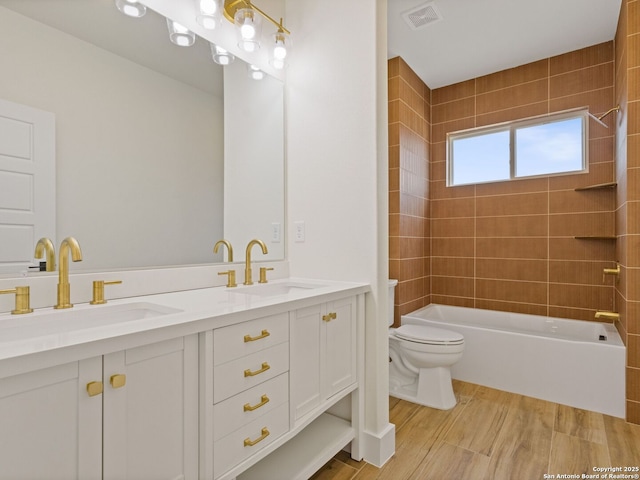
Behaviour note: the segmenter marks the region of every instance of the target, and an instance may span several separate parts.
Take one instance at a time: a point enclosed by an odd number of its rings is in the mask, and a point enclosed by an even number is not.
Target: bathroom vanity
[[[217,287],[110,301],[107,305],[82,304],[63,312],[44,308],[28,315],[0,315],[0,478],[123,479],[270,479],[307,478],[349,443],[353,458],[361,459],[360,447],[363,425],[364,294],[369,290],[365,284],[284,279],[266,284],[233,288]]]

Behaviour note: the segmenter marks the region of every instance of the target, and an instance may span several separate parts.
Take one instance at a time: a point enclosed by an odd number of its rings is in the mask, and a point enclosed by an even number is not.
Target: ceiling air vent
[[[433,1],[428,3],[423,4],[403,13],[402,16],[406,23],[414,30],[420,29],[426,27],[426,26],[442,19],[442,18]]]

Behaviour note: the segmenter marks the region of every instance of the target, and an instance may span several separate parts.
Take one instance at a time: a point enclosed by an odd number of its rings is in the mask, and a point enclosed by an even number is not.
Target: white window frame
[[[587,108],[580,108],[508,122],[446,133],[446,186],[451,187],[518,180],[545,177],[588,173],[589,169],[588,159],[589,155],[588,149],[589,141],[589,114]],[[524,175],[516,176],[515,172],[517,163],[515,143],[515,133],[519,128],[541,125],[576,118],[582,118],[582,169],[535,175]],[[453,155],[454,151],[453,144],[456,140],[499,132],[508,131],[510,136],[509,155],[510,178],[453,184],[453,170],[454,160]]]

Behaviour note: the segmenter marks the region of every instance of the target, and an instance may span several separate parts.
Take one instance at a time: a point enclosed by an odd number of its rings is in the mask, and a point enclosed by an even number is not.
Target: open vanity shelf
[[[258,480],[290,478],[294,479],[309,478],[339,451],[355,438],[355,431],[350,422],[348,422],[328,413],[323,413],[295,437],[295,441],[288,442],[258,463],[237,477],[237,480]]]

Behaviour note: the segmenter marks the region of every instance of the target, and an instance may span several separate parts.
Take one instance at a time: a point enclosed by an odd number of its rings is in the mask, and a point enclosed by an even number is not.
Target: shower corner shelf
[[[574,191],[583,191],[594,190],[611,188],[612,189],[617,187],[617,183],[615,182],[608,182],[610,183],[605,183],[580,187],[575,188]]]

